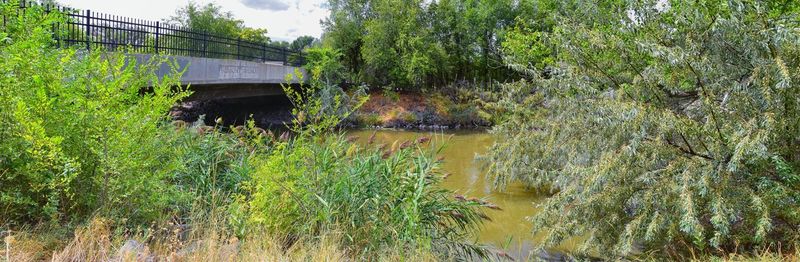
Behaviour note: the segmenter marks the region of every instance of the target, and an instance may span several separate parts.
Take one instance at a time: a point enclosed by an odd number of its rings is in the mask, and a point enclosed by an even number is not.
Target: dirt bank
[[[419,129],[458,129],[487,127],[491,125],[488,116],[476,106],[467,100],[440,93],[426,93],[375,91],[370,93],[369,100],[342,124],[346,127],[377,128]],[[221,117],[223,121],[223,126],[230,126],[243,125],[252,117],[257,126],[264,128],[282,128],[293,119],[291,113],[292,105],[285,96],[264,96],[258,97],[185,102],[174,108],[171,113],[174,119],[189,122],[197,121],[201,115],[205,115],[204,121],[206,125],[215,125],[215,120]]]
[[[354,124],[361,127],[415,129],[453,129],[489,127],[491,123],[485,113],[472,103],[438,92],[423,93],[409,92],[374,91],[369,94],[370,98],[351,118]]]

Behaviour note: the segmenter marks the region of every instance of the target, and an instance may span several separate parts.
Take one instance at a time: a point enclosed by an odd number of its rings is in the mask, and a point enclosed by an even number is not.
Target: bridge
[[[59,47],[78,47],[89,51],[98,50],[125,52],[141,63],[149,61],[155,56],[166,57],[176,62],[180,70],[185,70],[180,83],[189,87],[195,92],[189,99],[198,100],[284,94],[279,84],[285,83],[287,74],[293,73],[305,63],[302,52],[271,46],[267,43],[253,42],[237,38],[232,38],[195,30],[157,21],[151,21],[69,8],[50,4],[41,5],[31,1],[21,1],[20,6],[24,9],[36,6],[42,8],[44,12],[60,12],[66,16],[66,21],[54,26],[54,37]],[[163,65],[156,71],[161,77],[171,72],[168,65]],[[8,0],[0,0],[4,5]],[[292,82],[297,83],[296,77]]]

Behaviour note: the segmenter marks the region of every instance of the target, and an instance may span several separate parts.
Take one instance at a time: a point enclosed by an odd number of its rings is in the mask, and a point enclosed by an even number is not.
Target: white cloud
[[[285,11],[289,9],[290,5],[280,0],[241,0],[242,4],[248,7],[261,10],[281,11]]]

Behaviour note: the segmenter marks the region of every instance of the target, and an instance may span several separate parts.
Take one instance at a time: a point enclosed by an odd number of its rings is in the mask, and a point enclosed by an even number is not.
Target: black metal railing
[[[271,46],[266,43],[260,43],[206,33],[162,22],[131,18],[69,8],[48,4],[42,5],[32,1],[20,1],[20,9],[36,6],[42,7],[45,12],[61,12],[67,17],[66,22],[54,26],[55,37],[59,46],[75,46],[89,50],[101,48],[112,51],[125,51],[137,53],[148,53],[166,55],[245,60],[266,63],[274,62],[285,65],[300,66],[306,62],[302,53],[285,48]],[[10,0],[0,0],[1,4],[6,4]],[[3,17],[4,24],[7,18]]]

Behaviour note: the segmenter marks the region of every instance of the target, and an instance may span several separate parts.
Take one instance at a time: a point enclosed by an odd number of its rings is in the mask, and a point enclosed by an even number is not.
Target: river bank
[[[473,98],[455,93],[451,94],[443,91],[419,92],[371,91],[369,95],[369,99],[348,118],[343,121],[342,126],[348,128],[392,129],[415,130],[483,130],[493,125],[490,115],[483,110]],[[214,126],[217,119],[222,118],[222,126],[236,126],[243,125],[251,118],[257,126],[267,129],[282,129],[292,120],[292,105],[284,96],[264,96],[258,97],[182,102],[171,110],[170,115],[176,120],[187,122],[196,122],[203,114],[205,125]]]
[[[385,91],[373,91],[369,93],[369,100],[360,108],[354,114],[349,120],[351,125],[355,127],[380,128],[394,128],[410,130],[436,130],[459,129],[478,129],[490,127],[492,124],[490,115],[482,110],[470,97],[452,94],[442,91],[419,92],[393,91],[383,90]]]

